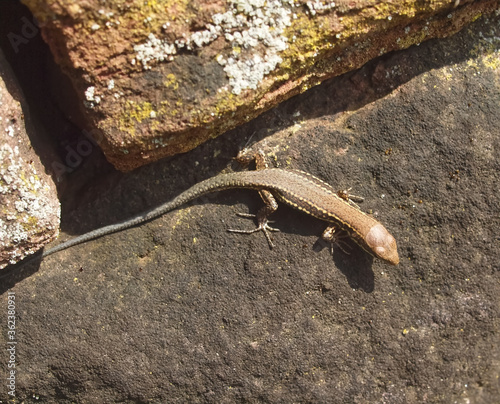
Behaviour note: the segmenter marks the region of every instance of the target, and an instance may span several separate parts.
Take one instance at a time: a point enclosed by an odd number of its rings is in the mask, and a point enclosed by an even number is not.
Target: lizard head
[[[393,236],[387,231],[383,225],[379,223],[372,227],[365,238],[366,243],[375,256],[393,265],[397,265],[399,262],[399,258],[397,250],[397,243]]]

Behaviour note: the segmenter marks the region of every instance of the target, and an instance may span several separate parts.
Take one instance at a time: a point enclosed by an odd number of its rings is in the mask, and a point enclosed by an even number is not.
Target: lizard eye
[[[386,249],[384,247],[378,246],[373,249],[376,255],[380,257],[382,257],[386,255]]]

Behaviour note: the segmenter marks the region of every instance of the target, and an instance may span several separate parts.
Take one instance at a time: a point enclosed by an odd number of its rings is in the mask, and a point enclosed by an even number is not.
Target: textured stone
[[[40,248],[57,237],[59,226],[60,208],[55,186],[50,176],[46,174],[38,157],[33,150],[26,130],[30,127],[29,114],[25,113],[27,107],[20,90],[0,50],[0,207],[0,269],[16,262],[26,256],[35,252]]]
[[[84,2],[65,0],[23,0],[39,21],[44,37],[49,44],[56,59],[71,77],[85,107],[90,123],[101,131],[97,139],[108,159],[120,170],[129,170],[162,157],[190,150],[206,140],[248,121],[282,101],[308,89],[326,79],[359,67],[376,56],[398,49],[403,49],[431,38],[446,36],[456,32],[469,22],[498,7],[499,1],[409,1],[403,2],[367,1],[311,2],[286,0],[163,2],[137,0],[125,1],[88,0]]]
[[[273,234],[275,248],[270,250],[263,234],[246,235],[227,233],[227,228],[253,228],[251,221],[235,216],[236,212],[257,212],[263,202],[254,190],[234,190],[214,194],[145,224],[74,247],[0,278],[0,307],[8,308],[8,292],[16,295],[17,342],[16,400],[25,403],[217,403],[434,403],[497,403],[500,396],[500,253],[498,233],[500,226],[500,136],[500,20],[481,18],[455,36],[377,58],[355,71],[329,81],[285,102],[251,122],[201,146],[189,153],[151,164],[126,174],[103,169],[104,162],[78,171],[65,195],[64,235],[57,242],[130,217],[165,202],[197,182],[227,170],[243,169],[229,162],[252,133],[251,147],[260,147],[270,158],[271,165],[306,170],[340,189],[352,188],[352,192],[365,198],[360,208],[378,218],[397,238],[401,262],[396,268],[372,259],[347,239],[349,255],[336,248],[332,254],[319,238],[325,224],[281,204],[272,219],[281,232]],[[0,400],[8,402],[6,384],[0,385]],[[5,326],[0,334],[0,346],[8,347]]]

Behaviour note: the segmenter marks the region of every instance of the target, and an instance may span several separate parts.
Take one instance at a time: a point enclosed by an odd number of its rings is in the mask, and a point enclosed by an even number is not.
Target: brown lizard
[[[143,213],[131,219],[94,230],[62,243],[43,252],[42,258],[81,243],[135,226],[160,216],[181,206],[190,201],[208,193],[229,189],[239,188],[256,189],[266,204],[256,215],[258,226],[255,230],[228,230],[233,232],[248,233],[263,231],[271,248],[273,245],[269,232],[278,230],[268,226],[268,216],[278,209],[276,199],[329,224],[321,237],[330,242],[334,242],[336,230],[344,230],[355,242],[372,255],[394,265],[399,263],[396,240],[379,221],[363,212],[342,193],[338,193],[328,184],[310,174],[301,171],[272,168],[267,168],[263,158],[263,154],[259,152],[251,158],[256,160],[257,170],[222,174],[198,183],[182,193],[172,200],[148,212]],[[250,158],[241,153],[236,159],[247,163]]]

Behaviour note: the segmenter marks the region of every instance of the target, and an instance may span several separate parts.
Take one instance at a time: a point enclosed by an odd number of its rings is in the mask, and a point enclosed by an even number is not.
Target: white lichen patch
[[[11,251],[9,259],[12,264],[24,256],[24,250],[15,246],[30,241],[33,236],[47,230],[55,230],[58,226],[60,215],[60,206],[49,185],[41,182],[33,164],[27,164],[16,149],[7,144],[3,144],[0,148],[0,199],[2,203],[2,214],[0,220],[0,250],[7,249]],[[53,222],[55,216],[58,223]]]
[[[132,62],[139,61],[145,69],[151,69],[150,63],[155,62],[172,61],[180,49],[193,50],[209,44],[218,38],[222,37],[231,45],[232,51],[229,56],[219,55],[216,59],[223,67],[229,79],[229,83],[234,94],[239,94],[246,89],[256,89],[259,82],[283,61],[279,54],[288,47],[287,38],[284,34],[286,28],[291,25],[291,21],[293,17],[292,9],[294,5],[294,0],[230,0],[228,4],[228,10],[224,13],[219,13],[212,15],[212,23],[207,24],[204,29],[193,33],[188,37],[179,38],[172,42],[157,38],[153,33],[149,34],[148,39],[145,43],[133,47],[136,55]],[[162,26],[166,28],[170,25],[166,23]]]
[[[322,14],[326,13],[335,8],[336,5],[335,2],[326,2],[316,1],[312,2],[310,1],[306,3],[306,5],[308,9],[308,13],[312,16],[316,15],[317,14]]]
[[[140,61],[145,69],[150,69],[150,66],[147,64],[151,61],[156,61],[173,60],[172,55],[175,55],[177,53],[177,49],[176,45],[163,41],[159,39],[151,32],[148,36],[148,41],[143,44],[134,46],[134,49],[137,54],[136,59]]]
[[[11,125],[9,125],[5,130],[8,136],[13,137],[14,135],[14,127]]]
[[[86,89],[85,94],[86,101],[84,101],[85,106],[89,108],[93,108],[94,107],[101,102],[101,97],[98,95],[96,95],[95,90],[96,90],[94,86],[91,86]]]
[[[243,89],[257,89],[257,87],[262,78],[273,70],[282,60],[277,54],[266,54],[264,58],[263,58],[258,55],[255,55],[251,58],[245,60],[229,59],[224,69],[229,78],[229,84],[231,85],[233,94],[240,94]]]

